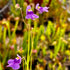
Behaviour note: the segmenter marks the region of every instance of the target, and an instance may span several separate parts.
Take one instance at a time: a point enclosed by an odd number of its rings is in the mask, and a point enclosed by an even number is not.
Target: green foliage
[[[24,35],[23,43],[22,46],[24,51],[23,55],[26,55],[28,47],[27,48],[28,38],[28,32],[25,32]]]
[[[38,31],[36,35],[35,34],[34,43],[34,48],[36,48],[39,41],[40,37],[44,32],[44,26],[42,24],[39,29],[40,30],[36,30]]]
[[[0,61],[0,70],[4,70],[3,69]]]

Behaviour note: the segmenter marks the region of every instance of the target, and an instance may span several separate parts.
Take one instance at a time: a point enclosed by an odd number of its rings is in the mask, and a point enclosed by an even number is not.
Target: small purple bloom
[[[33,11],[31,9],[31,8],[30,4],[28,7],[27,5],[26,13],[26,17],[24,18],[29,19],[35,20],[33,19],[38,18],[40,17],[33,13]]]
[[[17,53],[17,57],[14,59],[9,59],[8,62],[9,66],[8,64],[7,67],[10,67],[15,70],[20,68],[20,65],[18,64],[21,64],[21,58]]]
[[[48,8],[50,7],[43,7],[39,6],[39,3],[37,3],[36,6],[36,8],[41,15],[43,12],[48,12]]]

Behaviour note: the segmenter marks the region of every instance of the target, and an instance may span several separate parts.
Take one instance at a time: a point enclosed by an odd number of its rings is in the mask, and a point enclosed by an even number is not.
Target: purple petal
[[[36,4],[36,9],[38,9],[39,3]]]
[[[31,7],[29,4],[27,7],[27,10],[32,8]]]
[[[35,14],[33,14],[32,17],[33,21],[35,18],[39,18],[40,17]]]
[[[49,7],[42,7],[45,9],[49,9]]]
[[[48,12],[48,10],[44,10],[44,12]]]
[[[40,9],[37,9],[40,14],[44,13],[43,12],[43,7],[40,7]]]
[[[27,16],[24,18],[29,19],[31,18],[31,15],[25,15]]]
[[[22,57],[17,54],[17,58],[18,56],[20,61],[19,60],[19,64],[21,64],[21,60],[23,59],[20,58]]]
[[[7,65],[7,67],[11,67],[13,69],[19,69],[20,67],[20,65],[16,63],[12,63],[12,64]]]
[[[45,9],[48,7],[44,7],[43,10],[43,12],[48,12],[48,9]]]
[[[44,11],[39,11],[40,14],[44,13],[42,12]]]
[[[32,6],[28,5],[26,11],[26,15],[28,11],[28,9],[31,9],[31,7]]]
[[[12,69],[19,69],[20,67],[20,65],[16,63],[12,65],[11,64]]]
[[[13,58],[12,60],[11,58],[9,61],[8,59],[8,64],[10,64],[14,62]]]
[[[30,11],[29,13],[28,11],[26,15],[30,15],[33,14],[33,11]]]
[[[8,67],[12,67],[13,63],[12,63],[8,65],[6,66]]]
[[[31,14],[33,15],[28,15],[24,18],[29,19],[35,20],[33,19],[38,18],[40,17],[35,14]]]

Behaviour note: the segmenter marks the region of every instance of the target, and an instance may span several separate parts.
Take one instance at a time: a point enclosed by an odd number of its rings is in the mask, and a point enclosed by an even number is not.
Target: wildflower
[[[39,6],[39,3],[37,3],[36,6],[36,8],[41,15],[43,12],[48,12],[48,8],[50,7],[43,7]]]
[[[8,60],[8,64],[10,64],[6,66],[8,67],[11,67],[13,69],[19,69],[20,67],[19,63],[20,65],[21,63],[21,58],[17,53],[17,57],[14,59],[12,59]]]
[[[35,20],[33,19],[38,18],[40,17],[33,13],[33,12],[30,5],[28,7],[27,5],[26,13],[26,17],[24,18],[29,19]]]
[[[19,21],[21,19],[19,17],[15,17],[15,21]]]
[[[37,53],[37,51],[38,50],[34,49],[33,48],[32,53]]]
[[[8,21],[5,19],[3,19],[2,24],[8,26]]]
[[[14,49],[14,45],[13,44],[10,48],[12,51]]]
[[[20,54],[24,52],[23,48],[21,48],[16,52],[20,53]]]
[[[17,9],[21,8],[20,7],[19,4],[16,4],[15,7]]]

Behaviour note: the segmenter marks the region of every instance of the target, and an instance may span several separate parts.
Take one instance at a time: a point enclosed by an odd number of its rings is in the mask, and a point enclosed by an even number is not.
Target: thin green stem
[[[2,30],[2,26],[0,24],[0,40],[1,42]]]
[[[35,19],[34,24],[34,30],[36,33],[37,25],[37,21]]]
[[[0,63],[0,70],[3,70],[1,63],[1,60]]]
[[[14,8],[16,3],[15,0],[12,0],[14,6]]]
[[[20,8],[21,16],[22,20],[21,18],[22,23],[23,21],[27,29],[27,25],[23,18],[23,13],[22,8]]]
[[[28,24],[29,22],[29,27],[28,34],[28,49],[27,60],[27,70],[29,70],[29,65],[30,57],[29,54],[30,56],[29,50],[30,52],[30,34],[31,36],[30,29],[31,25],[30,24],[31,24],[31,20],[29,18]]]
[[[4,26],[3,38],[3,42],[5,46],[6,34],[6,28]]]
[[[8,26],[7,24],[8,29],[8,33],[9,39],[11,39],[11,35],[10,28],[10,22],[8,20]]]
[[[34,32],[32,37],[32,34],[31,36],[32,42],[31,51],[31,55],[30,53],[31,59],[31,64],[30,62],[31,66],[30,64],[30,70],[32,70],[32,52],[33,48],[34,38]]]
[[[19,21],[17,19],[15,26],[14,33],[13,31],[12,37],[15,37],[15,33],[17,29]]]

